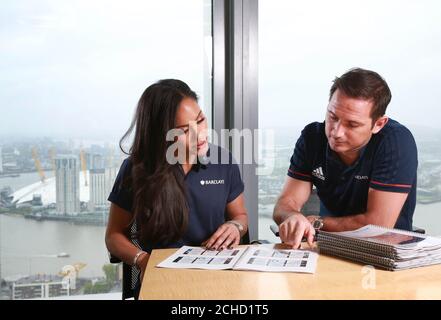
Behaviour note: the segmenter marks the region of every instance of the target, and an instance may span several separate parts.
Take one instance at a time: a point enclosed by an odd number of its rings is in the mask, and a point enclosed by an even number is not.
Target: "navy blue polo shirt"
[[[230,152],[218,146],[210,145],[205,164],[201,163],[194,164],[191,169],[184,178],[185,184],[187,188],[187,201],[189,209],[189,217],[187,230],[181,239],[174,243],[171,243],[166,246],[154,246],[149,243],[140,243],[142,249],[150,253],[152,249],[168,247],[180,247],[184,245],[198,246],[210,237],[225,220],[226,205],[237,198],[244,190],[244,185],[241,179],[239,168],[235,162]],[[130,158],[128,158],[123,161],[112,190],[108,198],[109,201],[132,213],[133,197],[130,186],[124,186],[122,183],[126,175],[130,175],[132,166]]]
[[[369,188],[392,192],[407,193],[408,195],[394,228],[412,230],[412,220],[416,202],[417,168],[418,164],[416,143],[411,133],[407,128],[396,121],[389,119],[388,123],[378,133],[373,135],[367,145],[362,148],[358,160],[350,166],[345,165],[339,158],[335,152],[330,149],[325,132],[325,123],[314,122],[304,128],[296,144],[288,172],[288,176],[301,180],[312,182],[316,189],[321,202],[320,207],[320,215],[338,217],[357,214],[366,212]]]

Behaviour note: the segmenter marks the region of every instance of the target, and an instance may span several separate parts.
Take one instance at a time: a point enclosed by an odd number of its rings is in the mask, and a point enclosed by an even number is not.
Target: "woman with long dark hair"
[[[158,82],[148,87],[140,98],[134,118],[129,129],[120,141],[120,147],[124,153],[123,143],[134,132],[133,142],[128,153],[129,157],[124,160],[108,199],[111,203],[109,218],[106,234],[106,246],[112,255],[139,269],[141,280],[152,249],[159,248],[179,247],[183,245],[205,246],[209,249],[220,250],[238,245],[242,236],[247,232],[247,213],[244,205],[243,192],[244,188],[238,166],[234,162],[230,153],[224,149],[207,142],[207,121],[198,104],[197,95],[181,80],[167,79]]]

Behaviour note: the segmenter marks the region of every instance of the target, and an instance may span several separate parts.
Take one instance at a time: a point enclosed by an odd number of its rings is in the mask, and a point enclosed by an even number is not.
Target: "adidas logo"
[[[312,175],[324,181],[325,179],[322,169],[322,167],[319,167],[317,168],[312,171]]]

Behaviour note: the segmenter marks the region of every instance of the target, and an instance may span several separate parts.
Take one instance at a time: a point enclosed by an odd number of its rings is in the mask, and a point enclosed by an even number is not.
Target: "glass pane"
[[[276,144],[275,153],[275,167],[272,174],[259,177],[259,238],[267,238],[276,241],[269,229],[273,207],[284,181],[293,149],[303,127],[311,122],[324,120],[330,86],[335,76],[339,76],[352,67],[360,67],[376,71],[385,78],[391,89],[393,98],[387,110],[387,114],[409,128],[415,137],[419,153],[418,187],[417,204],[414,216],[414,225],[424,228],[428,234],[441,235],[441,221],[438,214],[441,209],[441,131],[439,125],[441,93],[437,84],[441,82],[441,46],[438,40],[441,35],[441,4],[437,1],[319,1],[259,0],[259,127],[274,130]],[[318,208],[317,199],[313,199],[306,211],[315,212]]]
[[[116,145],[129,126],[139,97],[147,86],[163,78],[176,78],[185,81],[200,97],[200,104],[211,123],[211,47],[211,0],[183,1],[179,0],[151,1],[57,1],[46,0],[32,1],[3,0],[0,15],[0,187],[0,277],[5,285],[0,292],[0,298],[48,297],[67,294],[60,283],[68,273],[77,275],[76,286],[69,294],[79,294],[121,291],[120,275],[114,264],[110,266],[104,239],[109,204],[106,199],[124,156]],[[50,288],[42,287],[41,282],[51,282]]]

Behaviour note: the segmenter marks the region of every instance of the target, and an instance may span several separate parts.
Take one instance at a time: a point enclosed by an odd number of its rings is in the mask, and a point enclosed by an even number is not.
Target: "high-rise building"
[[[112,189],[118,172],[118,168],[115,167],[105,168],[105,175],[106,187],[106,191],[107,195],[109,195]]]
[[[2,158],[3,160],[2,153],[2,149],[0,145],[0,173],[4,172],[3,171],[3,163]]]
[[[79,183],[79,161],[77,157],[73,155],[67,155],[63,156],[58,156],[55,158],[56,174],[56,210],[59,215],[77,215],[80,211],[80,199],[79,194],[80,190]]]
[[[91,163],[89,167],[89,168],[94,169],[103,169],[104,167],[104,160],[102,155],[98,154],[92,154],[91,157]]]
[[[106,180],[105,169],[91,169],[89,177],[90,177],[90,184],[89,191],[90,195],[89,200],[89,210],[93,211],[98,206],[105,206],[108,195],[107,191]]]

